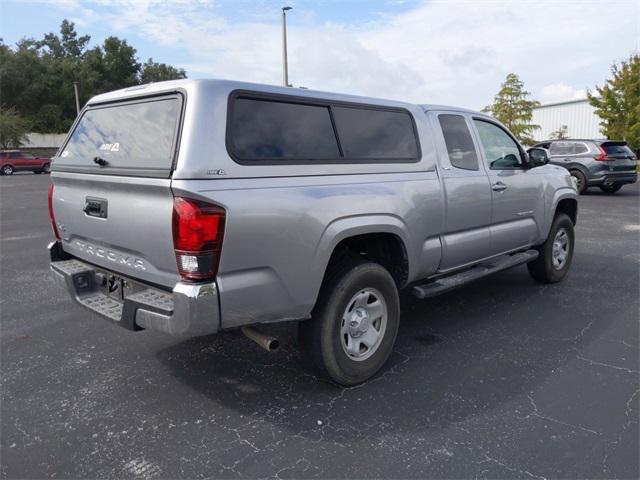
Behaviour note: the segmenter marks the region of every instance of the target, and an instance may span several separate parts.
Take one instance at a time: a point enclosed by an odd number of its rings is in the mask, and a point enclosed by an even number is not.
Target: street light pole
[[[282,37],[283,59],[283,80],[284,86],[289,86],[288,77],[288,70],[287,47],[286,24],[286,11],[291,10],[293,7],[286,6],[282,8]]]
[[[78,88],[78,82],[73,82],[74,89],[75,95],[75,100],[77,113],[79,116],[80,110],[80,106]]]

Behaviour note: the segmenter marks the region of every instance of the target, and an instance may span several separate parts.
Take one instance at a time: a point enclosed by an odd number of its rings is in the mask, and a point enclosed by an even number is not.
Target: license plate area
[[[103,294],[118,302],[123,303],[126,297],[139,289],[132,285],[130,281],[117,275],[105,272],[96,272],[96,281],[99,291]]]

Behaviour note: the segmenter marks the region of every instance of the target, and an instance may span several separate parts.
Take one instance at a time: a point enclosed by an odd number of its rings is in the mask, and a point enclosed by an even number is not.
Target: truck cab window
[[[517,143],[500,127],[490,122],[475,119],[474,123],[478,131],[487,162],[491,170],[520,169],[523,167],[521,152]]]
[[[451,165],[457,168],[468,170],[479,170],[477,155],[469,129],[463,116],[459,115],[443,114],[438,116],[439,121],[445,141],[449,158]]]

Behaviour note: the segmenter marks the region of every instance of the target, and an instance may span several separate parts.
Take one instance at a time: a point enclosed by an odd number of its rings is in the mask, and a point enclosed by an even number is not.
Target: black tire
[[[35,174],[40,174],[44,172],[41,170],[36,170],[32,172]]]
[[[578,185],[578,194],[582,194],[586,191],[587,187],[587,181],[586,177],[582,171],[578,170],[571,170],[570,172],[571,176],[575,177],[577,179]]]
[[[346,386],[354,385],[365,381],[375,375],[385,363],[392,352],[398,330],[400,315],[400,305],[397,287],[390,273],[379,264],[360,259],[347,258],[340,266],[332,268],[324,282],[311,319],[299,322],[299,339],[304,352],[309,354],[314,367],[337,383]],[[355,313],[353,298],[357,296],[366,295],[370,291],[376,292],[370,298],[375,298],[378,293],[386,306],[386,327],[371,352],[356,353],[363,359],[357,361],[346,352],[342,342],[347,343],[349,334],[340,334],[345,324],[342,316],[349,309]],[[375,328],[372,323],[369,328]]]
[[[605,193],[609,194],[613,194],[617,192],[622,188],[622,184],[613,184],[615,185],[605,186],[600,186],[599,188]]]
[[[50,165],[49,163],[45,163],[42,168],[41,173],[49,173],[50,171]]]
[[[2,174],[5,175],[11,175],[14,173],[14,169],[13,166],[9,165],[6,165],[2,167]]]
[[[555,217],[550,230],[549,235],[544,243],[536,248],[540,252],[537,259],[527,264],[528,270],[531,276],[539,282],[548,284],[560,282],[566,275],[571,265],[575,246],[575,239],[574,226],[570,218],[565,213],[559,213]],[[563,229],[568,239],[567,255],[564,262],[559,266],[554,260],[554,243],[561,230]]]

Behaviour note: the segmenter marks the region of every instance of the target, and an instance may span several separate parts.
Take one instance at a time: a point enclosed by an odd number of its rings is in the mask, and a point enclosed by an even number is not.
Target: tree
[[[175,67],[162,63],[155,63],[151,57],[148,61],[143,64],[140,75],[140,82],[143,84],[162,81],[186,78],[186,73],[184,69],[176,69]]]
[[[597,94],[588,91],[588,98],[591,105],[595,107],[595,112],[602,119],[601,124],[605,137],[614,140],[626,140],[632,150],[637,151],[640,147],[640,54],[636,53],[631,55],[627,61],[622,61],[620,65],[614,64],[611,68],[612,77],[601,87],[596,87]]]
[[[513,73],[509,73],[496,96],[492,105],[486,107],[482,110],[489,113],[494,117],[505,125],[516,137],[522,143],[531,145],[534,141],[531,135],[533,131],[541,127],[531,124],[532,114],[533,109],[540,105],[538,101],[528,99],[530,93],[524,90],[524,84],[517,75]]]
[[[102,59],[103,85],[104,91],[119,89],[139,84],[138,76],[140,68],[140,64],[136,58],[136,50],[132,47],[124,40],[112,36],[105,39],[103,46],[103,55]]]
[[[61,24],[59,37],[53,33],[49,33],[45,35],[44,39],[38,42],[39,47],[47,49],[50,55],[57,58],[71,57],[72,58],[80,58],[87,46],[90,40],[90,36],[86,35],[78,38],[75,28],[75,24],[65,19]]]
[[[18,114],[14,108],[8,108],[0,107],[0,147],[4,149],[9,148],[16,148],[22,145],[26,139],[26,135],[30,127],[29,122]]]
[[[115,37],[109,37],[100,45],[90,46],[90,36],[77,34],[73,21],[62,20],[59,33],[47,33],[40,39],[24,38],[12,46],[6,45],[0,38],[0,73],[1,99],[7,109],[12,108],[29,123],[34,132],[67,132],[76,116],[76,112],[73,83],[78,82],[81,105],[94,95],[108,91],[137,85],[142,82],[157,81],[173,78],[186,78],[186,72],[166,64],[156,63],[151,59],[142,66],[136,56],[136,49],[125,40]]]
[[[550,135],[550,139],[556,139],[561,140],[569,138],[568,133],[568,126],[566,125],[562,125],[562,126],[558,128],[558,130],[553,131]]]

